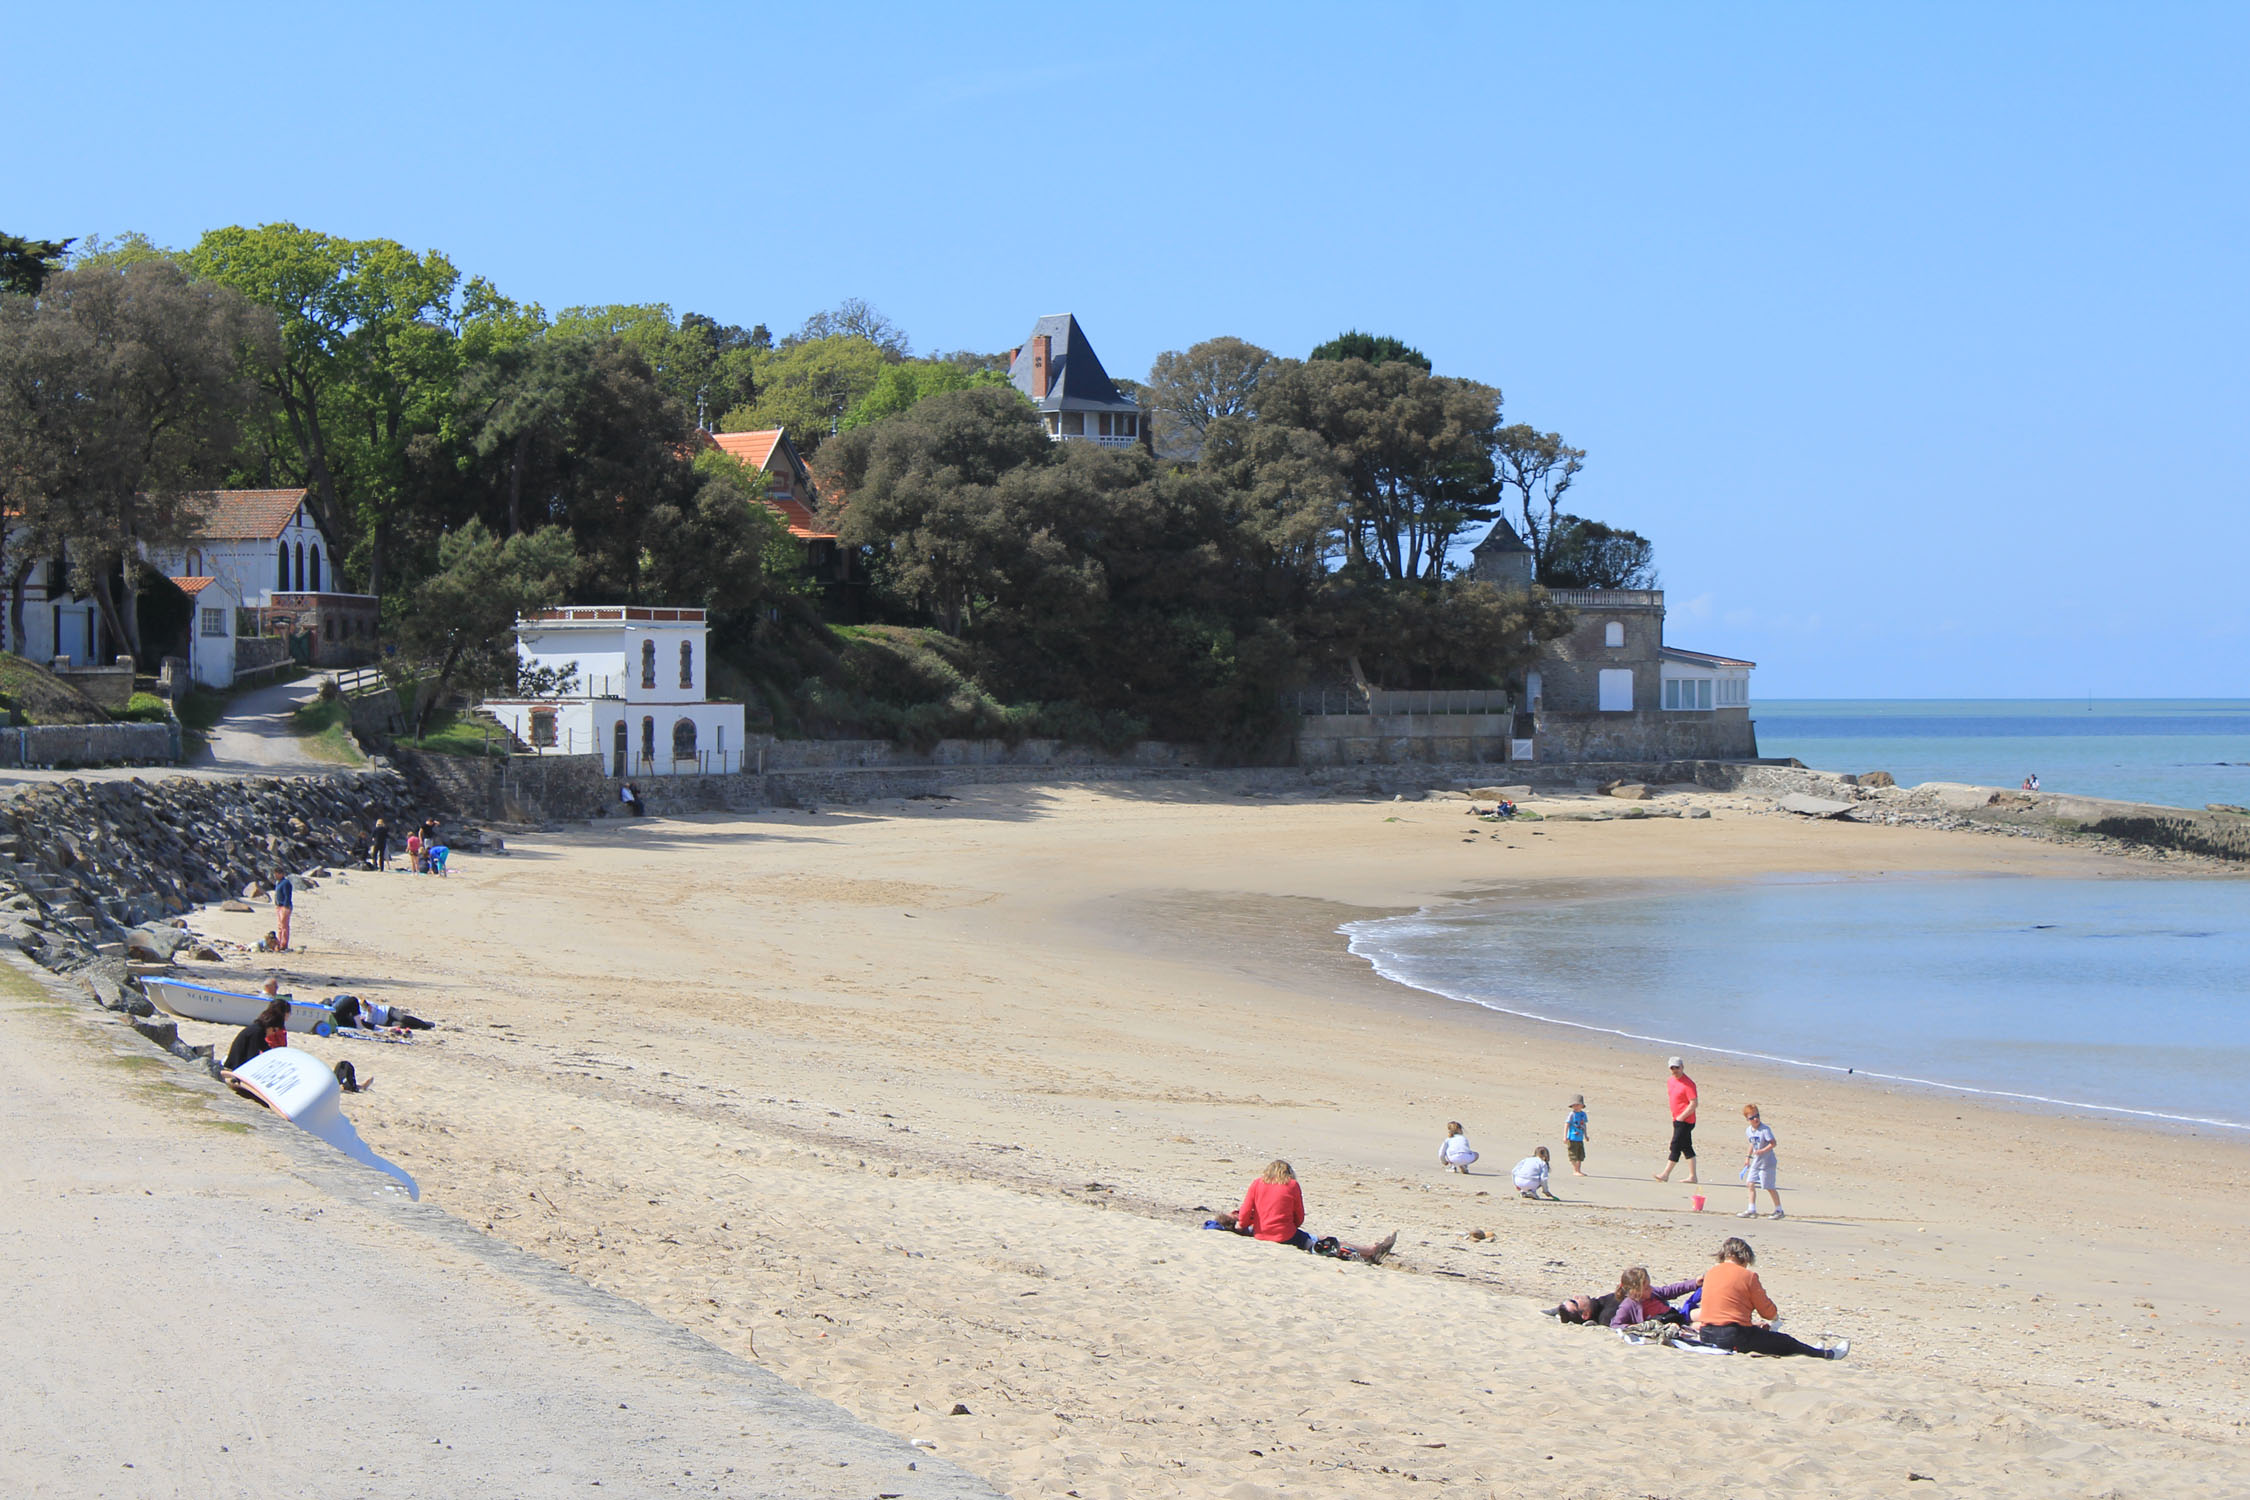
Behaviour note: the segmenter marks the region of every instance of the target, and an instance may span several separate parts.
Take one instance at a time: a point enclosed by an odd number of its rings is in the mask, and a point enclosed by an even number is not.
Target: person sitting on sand
[[[1448,1135],[1441,1148],[1440,1163],[1449,1171],[1466,1174],[1469,1166],[1479,1159],[1479,1153],[1471,1149],[1462,1124],[1456,1120],[1447,1124]]]
[[[1618,1286],[1616,1307],[1609,1320],[1609,1327],[1628,1328],[1646,1322],[1662,1321],[1682,1325],[1688,1320],[1671,1306],[1672,1299],[1686,1296],[1702,1284],[1702,1277],[1652,1287],[1646,1267],[1635,1266],[1626,1269],[1621,1275]]]
[[[1333,1236],[1315,1237],[1304,1247],[1312,1253],[1348,1261],[1379,1264],[1394,1247],[1397,1236],[1395,1232],[1373,1246],[1359,1246],[1348,1244]],[[1222,1211],[1204,1223],[1204,1228],[1247,1236],[1249,1231],[1241,1228],[1237,1214]]]
[[[1754,1269],[1755,1253],[1746,1241],[1732,1236],[1721,1245],[1716,1264],[1703,1276],[1702,1298],[1693,1315],[1705,1343],[1739,1353],[1843,1359],[1849,1353],[1848,1339],[1825,1348],[1808,1344],[1759,1322],[1776,1318],[1779,1313]]]
[[[392,1028],[413,1030],[434,1029],[434,1024],[409,1014],[401,1008],[346,995],[337,998],[333,1008],[334,1024],[339,1027],[353,1027],[377,1030]]]
[[[1520,1195],[1525,1198],[1558,1201],[1549,1187],[1550,1159],[1548,1149],[1544,1145],[1535,1148],[1533,1154],[1518,1162],[1513,1169],[1513,1181]]]
[[[1301,1187],[1290,1163],[1277,1158],[1248,1186],[1236,1215],[1236,1231],[1264,1241],[1290,1244],[1309,1249],[1312,1238],[1301,1229],[1306,1213]]]
[[[286,1024],[292,1006],[289,1000],[276,994],[277,981],[268,979],[265,991],[270,1001],[253,1021],[241,1029],[228,1050],[223,1066],[227,1071],[237,1070],[249,1061],[269,1050],[287,1046]]]

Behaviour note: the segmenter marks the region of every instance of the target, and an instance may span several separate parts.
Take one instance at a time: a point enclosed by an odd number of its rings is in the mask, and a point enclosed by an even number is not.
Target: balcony
[[[1662,608],[1664,595],[1662,590],[1555,589],[1550,591],[1551,599],[1560,604],[1577,609],[1616,609],[1640,607]]]

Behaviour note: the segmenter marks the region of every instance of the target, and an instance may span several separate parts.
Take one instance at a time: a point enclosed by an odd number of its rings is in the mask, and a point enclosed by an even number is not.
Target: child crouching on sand
[[[1440,1163],[1450,1171],[1466,1174],[1469,1166],[1479,1159],[1479,1153],[1471,1149],[1461,1122],[1454,1121],[1447,1124],[1448,1135],[1441,1148]]]
[[[1549,1188],[1550,1160],[1548,1149],[1543,1145],[1535,1148],[1534,1153],[1516,1164],[1513,1170],[1513,1180],[1521,1198],[1557,1201]]]

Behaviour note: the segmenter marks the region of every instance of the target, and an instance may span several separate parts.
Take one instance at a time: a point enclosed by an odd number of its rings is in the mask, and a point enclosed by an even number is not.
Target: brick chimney
[[[1032,361],[1030,376],[1032,400],[1045,400],[1049,390],[1051,350],[1051,336],[1038,336],[1031,339]]]

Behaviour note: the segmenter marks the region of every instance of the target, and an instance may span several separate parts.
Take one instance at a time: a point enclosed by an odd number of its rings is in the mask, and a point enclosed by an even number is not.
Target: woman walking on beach
[[[1668,1181],[1672,1171],[1684,1156],[1689,1170],[1688,1184],[1698,1182],[1696,1156],[1693,1139],[1699,1093],[1696,1084],[1685,1072],[1683,1058],[1675,1056],[1668,1060],[1669,1077],[1667,1087],[1673,1125],[1667,1164],[1663,1170],[1653,1176],[1656,1181]]]
[[[1767,1192],[1773,1203],[1772,1219],[1779,1221],[1785,1217],[1777,1186],[1776,1134],[1762,1121],[1757,1104],[1746,1104],[1742,1111],[1746,1120],[1747,1153],[1741,1176],[1748,1189],[1749,1199],[1746,1207],[1737,1217],[1758,1218],[1757,1196],[1761,1187]]]

